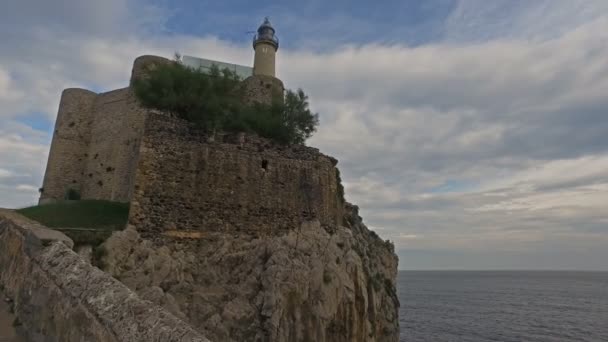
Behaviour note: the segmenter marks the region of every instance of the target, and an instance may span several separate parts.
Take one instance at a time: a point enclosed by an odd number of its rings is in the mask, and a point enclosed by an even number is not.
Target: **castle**
[[[253,134],[203,131],[192,123],[168,113],[143,107],[134,94],[133,82],[146,76],[151,68],[172,61],[156,56],[141,56],[134,61],[129,87],[99,94],[83,89],[66,89],[62,95],[40,200],[40,204],[67,199],[95,199],[130,203],[128,223],[100,244],[96,241],[75,242],[56,230],[51,230],[10,210],[0,210],[0,270],[0,288],[11,300],[21,333],[33,340],[58,341],[142,341],[195,342],[222,341],[275,341],[395,342],[399,340],[399,302],[396,289],[398,259],[392,243],[383,240],[364,225],[356,206],[344,201],[336,160],[308,146],[282,145]],[[241,83],[246,101],[268,102],[284,91],[283,84],[275,75],[275,58],[279,45],[274,30],[267,19],[259,28],[253,42],[255,53],[253,68],[228,65],[248,76]],[[205,67],[208,61],[182,60],[183,64]]]
[[[339,194],[336,160],[322,154],[316,149],[303,146],[280,146],[254,135],[217,133],[212,135],[199,131],[186,121],[161,112],[142,107],[136,98],[131,85],[155,64],[170,62],[165,58],[154,56],[140,56],[134,62],[129,87],[98,94],[88,90],[71,88],[62,93],[40,199],[41,204],[69,198],[73,193],[82,199],[96,199],[131,203],[130,220],[145,235],[195,238],[207,231],[290,229],[299,225],[302,220],[317,219],[325,225],[340,224],[343,202]],[[284,91],[283,83],[275,76],[275,60],[279,45],[274,29],[267,18],[258,29],[253,41],[254,62],[252,75],[242,81],[247,101],[267,102]]]

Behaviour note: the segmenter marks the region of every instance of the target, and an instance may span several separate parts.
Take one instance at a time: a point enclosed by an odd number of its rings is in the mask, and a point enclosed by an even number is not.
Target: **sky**
[[[269,15],[282,42],[277,57],[277,74],[289,89],[303,88],[310,97],[311,108],[320,114],[319,132],[307,143],[338,159],[348,201],[357,204],[366,224],[384,238],[394,242],[400,269],[541,269],[608,270],[608,0],[497,0],[303,1],[87,0],[5,0],[0,8],[0,207],[18,208],[36,203],[45,167],[61,91],[68,87],[82,87],[101,92],[127,86],[133,59],[147,53],[170,57],[177,53],[251,66],[252,62],[251,32]]]

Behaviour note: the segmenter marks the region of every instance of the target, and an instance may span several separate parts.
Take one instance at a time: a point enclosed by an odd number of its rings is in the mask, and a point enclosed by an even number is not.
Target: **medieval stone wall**
[[[338,196],[335,159],[322,154],[316,149],[303,146],[280,146],[258,137],[239,134],[235,135],[218,135],[213,138],[198,132],[182,120],[159,114],[149,114],[146,122],[144,136],[141,145],[129,221],[145,236],[169,235],[195,237],[210,231],[241,231],[270,232],[274,230],[295,229],[306,219],[317,219],[325,225],[340,224],[342,203]]]
[[[83,173],[89,145],[91,128],[94,112],[93,108],[97,94],[84,89],[71,88],[63,90],[57,117],[41,195],[41,202],[56,199],[64,199],[68,188],[81,191],[81,177]]]
[[[83,199],[101,199],[125,202],[130,200],[135,172],[136,162],[146,114],[147,110],[138,105],[135,95],[129,87],[99,94],[81,89],[68,89],[63,93],[45,175],[41,197],[41,202],[65,198],[66,192],[71,188],[78,191]]]
[[[83,89],[67,89],[63,92],[50,151],[40,199],[41,203],[54,200],[64,199],[69,189],[73,189],[80,193],[82,199],[99,199],[126,202],[131,199],[138,156],[147,110],[139,105],[132,89],[130,87],[99,94]],[[249,103],[256,101],[268,103],[275,97],[282,96],[283,86],[282,82],[276,78],[268,76],[253,76],[242,82],[245,92],[245,101]],[[146,72],[156,65],[170,62],[170,60],[155,56],[141,56],[134,61],[131,78],[131,84],[137,79],[145,76]]]
[[[82,197],[89,199],[102,199],[125,202],[130,201],[138,152],[147,110],[139,106],[131,88],[125,88],[97,95],[94,109],[95,113],[94,120],[91,126],[91,137],[85,169],[82,181]]]
[[[133,63],[132,71],[130,81],[130,85],[133,85],[136,80],[146,77],[146,74],[157,65],[171,63],[171,60],[159,56],[149,55],[144,55],[136,58]]]
[[[257,102],[268,104],[271,104],[273,100],[277,99],[282,100],[283,96],[284,88],[282,81],[275,77],[263,75],[256,75],[247,78],[241,82],[244,92],[244,103],[250,104]]]

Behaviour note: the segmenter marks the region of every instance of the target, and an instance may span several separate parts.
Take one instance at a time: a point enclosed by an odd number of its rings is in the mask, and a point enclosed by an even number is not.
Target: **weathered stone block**
[[[159,307],[141,299],[124,285],[114,278],[88,263],[71,249],[71,240],[60,233],[50,230],[11,211],[0,209],[0,282],[5,292],[13,301],[15,314],[21,324],[18,329],[29,341],[62,342],[73,342],[168,341],[209,342],[189,325]]]
[[[146,236],[157,235],[191,238],[203,236],[195,232],[228,231],[246,231],[266,234],[281,230],[293,229],[306,220],[317,219],[324,225],[335,225],[341,222],[342,202],[338,195],[338,186],[334,159],[321,154],[317,149],[303,146],[283,146],[253,135],[217,135],[212,140],[183,120],[159,114],[148,114],[140,150],[134,192],[129,221]]]

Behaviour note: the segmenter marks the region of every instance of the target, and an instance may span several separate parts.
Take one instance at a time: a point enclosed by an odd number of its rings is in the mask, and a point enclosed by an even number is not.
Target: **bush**
[[[148,72],[147,77],[137,80],[134,84],[135,93],[142,104],[146,107],[167,111],[196,124],[205,131],[251,132],[284,144],[303,144],[316,130],[318,123],[318,115],[310,112],[308,98],[302,90],[295,91],[287,90],[282,101],[276,100],[271,104],[256,103],[252,105],[245,105],[243,99],[243,89],[239,85],[240,79],[236,73],[226,69],[221,70],[215,66],[207,73],[189,68],[176,61],[175,62],[156,66]]]

